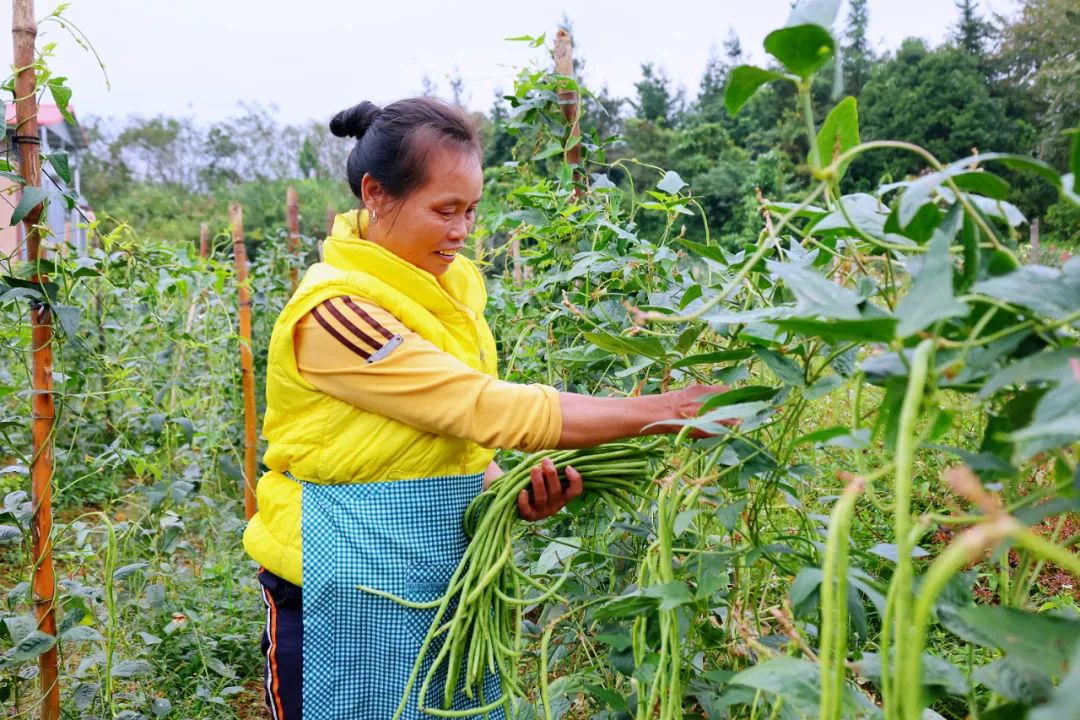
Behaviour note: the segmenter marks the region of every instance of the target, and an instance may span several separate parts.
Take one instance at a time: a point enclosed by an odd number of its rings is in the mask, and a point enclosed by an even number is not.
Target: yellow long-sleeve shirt
[[[294,340],[298,368],[302,377],[323,392],[357,406],[429,432],[468,439],[487,448],[518,449],[530,452],[556,446],[563,428],[558,390],[543,384],[516,384],[502,381],[475,370],[406,327],[386,310],[360,298],[342,296],[326,301],[303,318],[295,327]]]

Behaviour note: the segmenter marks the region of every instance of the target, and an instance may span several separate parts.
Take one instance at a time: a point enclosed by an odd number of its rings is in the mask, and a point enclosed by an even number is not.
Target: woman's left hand
[[[518,494],[517,503],[520,516],[527,521],[537,521],[554,515],[571,500],[581,495],[583,491],[583,481],[581,475],[571,466],[565,467],[565,474],[569,483],[567,489],[563,489],[558,472],[550,458],[544,458],[539,465],[530,469],[532,494],[532,499],[530,499],[528,490],[524,489]]]

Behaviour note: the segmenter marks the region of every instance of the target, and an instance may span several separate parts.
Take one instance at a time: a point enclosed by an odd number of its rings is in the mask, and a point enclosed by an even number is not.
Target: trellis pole
[[[573,144],[564,154],[565,162],[575,168],[574,177],[578,183],[584,183],[584,177],[580,171],[581,156],[581,133],[579,121],[579,94],[574,87],[565,87],[557,92],[559,104],[570,129],[569,139]],[[572,49],[573,45],[571,34],[561,27],[556,33],[554,50],[555,72],[560,75],[572,78],[574,74]],[[581,193],[581,188],[578,184],[574,191],[575,197]]]
[[[31,523],[33,571],[32,576],[32,597],[39,631],[55,638],[57,633],[55,614],[56,585],[52,557],[52,507],[53,443],[55,408],[53,393],[53,320],[48,298],[31,303],[32,390],[31,397],[33,455],[30,468],[33,515]],[[40,141],[37,117],[36,82],[34,66],[37,30],[33,0],[13,0],[12,28],[14,53],[16,121],[13,140],[18,149],[20,172],[25,182],[23,192],[32,192],[41,185]],[[41,695],[40,717],[44,720],[56,720],[60,716],[57,652],[55,644],[39,656],[39,672]],[[44,286],[46,277],[38,272],[37,261],[42,258],[40,222],[43,206],[39,203],[23,219],[27,258],[32,265],[31,280]]]
[[[286,196],[286,208],[288,239],[288,247],[291,262],[290,269],[290,277],[292,292],[296,291],[298,284],[298,272],[296,260],[300,252],[300,240],[298,194],[294,187],[288,186]]]
[[[252,342],[251,302],[247,279],[247,258],[244,240],[242,206],[236,202],[229,205],[230,222],[233,239],[233,249],[239,298],[239,323],[240,351],[244,408],[244,485],[245,517],[249,519],[256,513],[255,485],[256,481],[256,410]]]

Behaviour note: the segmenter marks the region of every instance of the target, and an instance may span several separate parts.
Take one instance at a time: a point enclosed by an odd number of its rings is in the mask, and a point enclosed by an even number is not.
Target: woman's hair
[[[481,145],[476,129],[460,109],[432,97],[415,97],[397,101],[382,109],[367,100],[338,113],[329,123],[330,131],[338,137],[354,137],[357,141],[348,158],[346,168],[348,184],[357,198],[361,198],[361,179],[368,172],[392,198],[403,199],[426,182],[427,155],[437,145],[448,145],[461,151],[481,155]]]

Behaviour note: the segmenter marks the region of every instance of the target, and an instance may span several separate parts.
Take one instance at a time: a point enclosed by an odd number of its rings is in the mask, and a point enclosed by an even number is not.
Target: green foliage
[[[907,40],[892,61],[876,68],[871,74],[860,97],[860,120],[863,139],[901,138],[926,148],[938,158],[958,157],[989,148],[1009,152],[1022,149],[1029,135],[1026,123],[1009,117],[1003,100],[994,97],[976,60],[962,51],[949,48],[930,50],[919,40]],[[918,171],[920,160],[910,152],[894,151],[861,159],[852,166],[849,174],[864,187],[885,178],[899,180]],[[994,118],[995,122],[987,123],[985,118]]]

